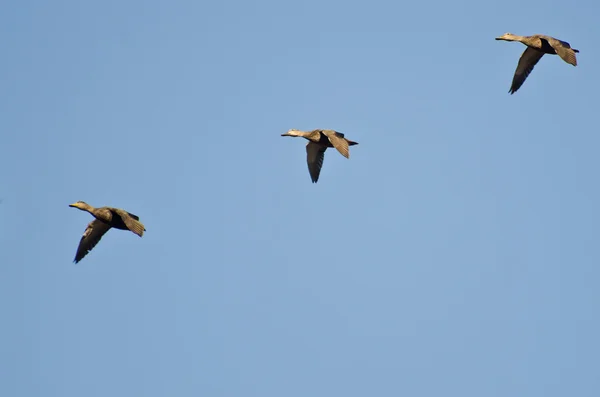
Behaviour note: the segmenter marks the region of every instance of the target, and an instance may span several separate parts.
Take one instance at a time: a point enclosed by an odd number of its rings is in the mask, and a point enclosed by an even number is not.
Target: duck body
[[[104,223],[112,228],[123,230],[129,230],[122,218],[116,212],[118,209],[110,207],[102,207],[100,208],[94,208],[94,212],[89,212],[99,221]],[[129,216],[134,215],[129,213],[128,212]],[[140,219],[136,217],[135,218]]]
[[[323,130],[315,130],[319,132],[319,134],[318,132],[319,137],[318,141],[312,141],[318,144],[328,148],[335,148],[335,147],[332,143],[329,136],[324,133],[323,134]],[[349,147],[350,146],[356,145],[359,143],[346,139],[343,134],[336,131],[332,131],[339,137],[342,138],[347,142]],[[344,155],[343,152],[342,155]]]
[[[105,233],[112,228],[123,230],[128,230],[141,237],[146,230],[143,224],[139,221],[139,217],[124,210],[118,208],[106,207],[95,208],[82,201],[68,205],[90,213],[95,219],[88,224],[81,238],[74,261],[76,264],[87,255],[97,244]]]
[[[517,41],[522,43],[528,47],[520,57],[509,92],[513,94],[520,88],[544,54],[557,55],[567,63],[577,67],[576,53],[580,51],[572,48],[569,43],[550,36],[538,34],[527,36],[520,36],[509,33],[505,34],[496,38],[496,40],[513,41]]]
[[[359,143],[346,139],[344,134],[333,130],[328,130],[318,129],[310,131],[304,131],[292,129],[281,136],[303,137],[309,141],[306,147],[307,155],[307,162],[310,176],[313,183],[318,181],[324,158],[324,154],[327,148],[334,148],[340,152],[344,157],[349,158],[349,146],[357,145]]]

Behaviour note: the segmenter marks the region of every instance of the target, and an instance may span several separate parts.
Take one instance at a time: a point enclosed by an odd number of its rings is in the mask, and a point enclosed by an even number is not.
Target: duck
[[[113,228],[123,230],[129,230],[141,238],[146,230],[144,225],[139,221],[139,217],[122,209],[110,207],[105,207],[95,208],[83,201],[78,201],[68,206],[90,213],[95,219],[88,224],[82,236],[74,259],[74,263],[80,262],[98,243],[106,232]]]
[[[520,42],[527,46],[520,58],[513,79],[509,92],[512,95],[520,88],[543,55],[548,54],[557,55],[567,63],[577,67],[576,53],[580,51],[572,48],[569,43],[550,36],[538,34],[527,36],[521,36],[510,33],[505,33],[494,40],[516,41]]]
[[[349,159],[349,146],[357,145],[358,143],[345,138],[344,134],[334,130],[318,129],[310,131],[303,131],[295,129],[291,129],[280,136],[301,137],[309,141],[306,147],[308,168],[312,183],[317,183],[320,174],[324,159],[324,154],[327,148],[334,148],[345,157]]]

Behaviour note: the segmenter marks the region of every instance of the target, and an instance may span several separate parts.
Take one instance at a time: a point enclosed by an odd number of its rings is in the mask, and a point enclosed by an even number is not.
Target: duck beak
[[[74,204],[69,204],[69,207],[77,207],[76,203],[72,203]]]
[[[289,133],[283,133],[285,134],[281,134],[281,136],[290,136]]]

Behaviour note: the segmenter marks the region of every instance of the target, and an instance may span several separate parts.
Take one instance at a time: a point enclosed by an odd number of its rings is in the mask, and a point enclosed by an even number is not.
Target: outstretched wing
[[[344,157],[349,158],[349,147],[348,143],[344,137],[344,135],[335,131],[331,130],[325,130],[321,132],[329,139],[329,140],[333,147],[337,149]]]
[[[80,261],[95,247],[102,237],[111,227],[107,224],[99,220],[95,219],[87,225],[87,227],[81,238],[76,254],[74,261],[74,263],[78,263]]]
[[[575,52],[570,46],[570,44],[557,39],[547,41],[550,42],[549,43],[556,52],[565,62],[570,64],[577,67],[577,62]]]
[[[313,142],[309,142],[306,147],[307,155],[307,162],[310,176],[313,183],[315,183],[318,181],[321,169],[323,164],[324,158],[324,154],[327,148],[323,146]]]
[[[145,230],[146,230],[143,224],[139,221],[139,217],[121,209],[112,209],[113,213],[117,214],[122,220],[126,227],[131,231],[141,237],[142,237]]]
[[[536,49],[531,47],[527,47],[520,58],[514,75],[511,87],[509,91],[512,95],[520,88],[534,68],[534,67],[544,54],[544,53]]]

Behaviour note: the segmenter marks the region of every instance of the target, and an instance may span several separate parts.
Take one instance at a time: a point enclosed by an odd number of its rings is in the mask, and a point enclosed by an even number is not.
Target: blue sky
[[[532,1],[515,5],[475,1],[396,2],[392,1],[216,2],[180,1],[35,1],[11,2],[0,6],[0,83],[0,200],[0,395],[57,397],[134,396],[474,396],[598,396],[599,323],[598,312],[600,271],[597,94],[599,90],[597,42],[600,5],[592,0],[563,3]],[[92,216],[67,206],[75,201],[123,208],[140,216],[147,230],[143,238],[113,229],[79,265],[72,263],[79,239]],[[516,95],[507,94],[523,44],[493,41],[506,31],[523,35],[543,33],[565,40],[580,51],[576,69],[554,56],[545,56]],[[319,182],[312,185],[306,165],[305,140],[279,137],[289,129],[332,128],[357,141],[348,160],[329,149]]]

